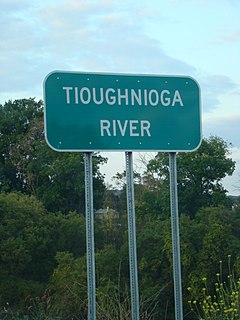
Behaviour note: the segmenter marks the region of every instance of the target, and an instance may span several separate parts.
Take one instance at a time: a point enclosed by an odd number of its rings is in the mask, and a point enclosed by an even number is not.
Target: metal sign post
[[[177,183],[177,173],[176,156],[176,152],[169,153],[170,177],[170,191],[171,213],[172,239],[173,259],[174,288],[175,310],[175,320],[183,320],[182,292],[181,270],[180,247],[179,225],[178,206]]]
[[[94,243],[94,221],[93,198],[93,188],[92,165],[92,153],[87,151],[84,155],[85,173],[85,196],[86,218],[86,232],[87,266],[87,271],[88,293],[88,320],[96,320],[96,298],[95,294],[96,290],[95,277],[95,266]]]
[[[126,164],[126,175],[127,181],[126,185],[127,189],[127,200],[128,222],[128,226],[129,248],[129,253],[130,275],[131,296],[132,316],[132,320],[139,320],[139,303],[138,280],[137,256],[136,243],[136,227],[135,216],[134,193],[133,169],[133,161],[132,152],[125,152]]]

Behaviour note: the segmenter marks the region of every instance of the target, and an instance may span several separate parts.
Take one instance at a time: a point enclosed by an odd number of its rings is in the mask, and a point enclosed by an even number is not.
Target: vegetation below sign
[[[63,153],[55,152],[49,148],[44,139],[43,116],[43,103],[30,99],[9,101],[0,106],[0,220],[0,319],[11,320],[50,319],[86,319],[87,299],[86,250],[84,204],[85,203],[83,153]],[[218,137],[212,137],[204,140],[198,150],[190,153],[181,153],[177,154],[182,271],[184,314],[190,320],[199,319],[198,312],[203,319],[239,319],[240,271],[240,211],[239,198],[229,198],[221,182],[224,177],[234,172],[234,162],[229,156],[229,144]],[[140,296],[142,320],[174,319],[171,232],[169,197],[168,154],[159,152],[155,158],[146,162],[146,169],[143,174],[135,173],[135,192],[137,240]],[[107,188],[98,167],[108,160],[94,154],[93,164],[95,201],[94,205],[97,210],[95,217],[96,270],[97,274],[97,319],[120,319],[130,314],[129,269],[126,205],[125,172],[115,174],[118,190]]]

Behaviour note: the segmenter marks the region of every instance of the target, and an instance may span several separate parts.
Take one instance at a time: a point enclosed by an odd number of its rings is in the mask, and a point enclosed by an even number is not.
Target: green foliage
[[[0,290],[1,302],[7,302],[13,305],[22,304],[27,295],[32,294],[39,294],[43,287],[41,282],[46,280],[51,272],[54,266],[53,260],[49,254],[49,249],[52,243],[51,234],[51,227],[45,210],[41,203],[33,197],[24,196],[20,194],[12,193],[8,195],[0,194],[0,220],[1,224],[0,245]]]
[[[97,289],[96,293],[97,311],[97,318],[102,320],[115,319],[124,320],[131,319],[131,301],[130,296],[128,274],[125,270],[128,264],[124,257],[125,253],[117,250],[109,245],[103,250],[98,251],[96,255],[97,279]],[[58,265],[53,274],[50,286],[51,295],[50,312],[57,315],[62,319],[67,319],[71,317],[75,319],[86,319],[87,315],[87,284],[86,263],[85,258],[74,259],[70,253],[64,252],[59,252],[56,257]],[[146,320],[155,319],[159,297],[157,293],[147,299],[141,294],[140,313],[140,320]]]
[[[60,318],[55,315],[51,315],[47,307],[48,307],[45,300],[47,296],[43,295],[40,299],[40,297],[33,298],[35,299],[30,299],[31,303],[28,308],[27,313],[24,314],[20,311],[13,310],[9,304],[8,302],[0,311],[0,319],[5,320],[58,320],[62,319]]]
[[[196,218],[196,224],[202,229],[201,232],[202,241],[201,242],[201,251],[198,257],[198,262],[202,269],[202,273],[208,271],[213,277],[216,272],[215,268],[212,266],[216,265],[222,256],[232,255],[232,257],[237,257],[240,248],[239,235],[234,235],[233,231],[236,226],[237,222],[234,215],[232,211],[221,207],[219,208],[208,208],[202,209],[197,213]]]
[[[109,285],[104,291],[98,291],[97,299],[98,297],[97,306],[97,319],[106,320],[118,319],[119,320],[127,320],[132,319],[131,312],[131,300],[129,290],[123,291],[125,290],[120,290],[111,283]],[[159,298],[157,294],[150,299],[146,300],[141,300],[139,308],[140,310],[140,320],[152,320],[156,317],[158,318],[156,310],[157,299]]]
[[[45,256],[49,243],[49,224],[45,210],[41,203],[36,198],[32,197],[24,196],[19,193],[12,193],[5,195],[0,193],[0,201],[1,229],[1,262],[8,272],[14,274],[22,274],[26,273],[29,277],[34,279],[36,275],[41,275],[44,277],[43,272],[46,271],[40,269],[36,260],[36,270],[26,270],[29,263],[34,261],[33,257],[40,259]]]
[[[61,319],[87,319],[87,285],[85,223],[85,218],[82,214],[85,208],[84,179],[84,159],[82,153],[58,153],[50,149],[45,142],[43,131],[43,107],[41,101],[37,102],[33,99],[24,99],[8,102],[0,106],[0,288],[0,318],[24,320]],[[201,147],[195,153],[178,153],[178,174],[181,251],[184,309],[187,316],[189,314],[187,288],[191,286],[191,291],[205,316],[216,307],[220,307],[221,299],[225,304],[223,319],[227,313],[234,320],[234,304],[240,287],[237,278],[223,264],[220,273],[216,266],[223,256],[230,256],[237,275],[240,271],[240,210],[238,205],[232,210],[221,181],[227,175],[231,175],[234,169],[234,162],[229,157],[229,144],[217,137],[203,140]],[[135,198],[137,222],[137,240],[141,320],[174,319],[172,242],[169,201],[169,172],[168,155],[160,153],[148,163],[147,170],[143,176],[135,173]],[[97,282],[97,309],[98,319],[116,319],[122,320],[131,318],[130,301],[128,236],[127,227],[125,172],[116,174],[115,178],[121,190],[106,190],[99,166],[107,160],[96,153],[93,158],[94,194],[94,208],[109,207],[108,214],[95,219],[96,278]],[[207,278],[205,291],[201,291],[203,278]],[[221,275],[215,282],[216,272]]]
[[[55,256],[57,251],[63,250],[67,250],[71,251],[75,258],[85,254],[85,221],[84,217],[75,213],[71,213],[64,215],[60,213],[52,214],[48,214],[46,210],[41,203],[34,196],[28,196],[18,193],[11,193],[9,194],[0,194],[0,280],[0,302],[2,306],[8,302],[14,308],[23,308],[26,303],[25,299],[29,296],[33,297],[40,296],[51,276],[56,265]]]
[[[230,320],[239,319],[240,315],[240,278],[236,278],[235,273],[230,265],[232,256],[228,255],[228,274],[226,278],[222,271],[224,262],[220,261],[220,269],[218,273],[216,273],[215,283],[209,283],[214,279],[206,277],[202,277],[201,287],[199,287],[197,292],[197,296],[194,296],[190,286],[188,289],[191,294],[191,300],[188,301],[192,312],[195,313],[198,319],[207,320],[216,320],[220,319],[225,320]],[[211,289],[214,286],[214,290],[209,290],[209,285]]]
[[[70,212],[66,215],[60,213],[53,215],[55,216],[50,215],[50,219],[52,220],[53,224],[54,231],[53,232],[55,248],[54,255],[56,251],[67,251],[71,253],[76,258],[84,255],[86,251],[85,245],[86,241],[85,230],[85,217],[74,212]]]
[[[14,310],[22,310],[26,316],[41,314],[47,317],[66,319],[70,315],[78,319],[86,318],[87,293],[85,249],[85,222],[83,217],[73,213],[66,215],[60,214],[48,214],[40,202],[36,198],[17,194],[2,194],[0,198],[1,236],[1,280],[0,285],[1,305],[5,306],[8,301]],[[209,279],[214,279],[217,270],[215,266],[223,255],[231,254],[233,263],[239,265],[239,232],[239,213],[237,207],[233,212],[222,207],[201,209],[196,215],[194,220],[185,215],[180,216],[181,251],[184,307],[187,311],[187,288],[191,284],[193,294],[199,287],[199,280],[207,274]],[[145,315],[145,319],[173,319],[173,294],[172,261],[171,228],[169,219],[162,220],[156,217],[148,218],[137,218],[137,231],[141,314]],[[110,319],[114,314],[119,314],[120,319],[129,313],[129,279],[128,244],[126,228],[118,246],[113,245],[104,246],[106,235],[110,233],[96,220],[96,256],[98,313],[104,318],[103,314]],[[48,294],[47,303],[41,300],[48,288]],[[111,220],[113,231],[117,226],[117,220]],[[223,268],[221,273],[226,276],[228,271]],[[54,260],[55,254],[57,267]]]
[[[82,153],[59,153],[54,151],[49,148],[44,139],[43,116],[43,105],[42,101],[37,102],[31,99],[25,99],[10,101],[0,106],[0,191],[8,192],[17,191],[30,195],[33,195],[43,202],[48,211],[55,212],[60,211],[67,213],[70,211],[84,212],[85,205],[84,184],[84,162]],[[100,164],[104,163],[106,159],[96,154],[93,160],[93,172],[94,178],[95,200],[94,206],[97,208],[101,207],[105,189],[103,177],[100,173],[99,168]]]
[[[25,187],[21,185],[22,182],[19,178],[20,173],[17,168],[13,163],[12,159],[15,157],[15,153],[18,149],[18,145],[20,140],[28,131],[30,126],[33,119],[38,119],[42,114],[42,108],[43,106],[42,101],[37,102],[33,99],[24,99],[6,102],[4,106],[0,105],[0,176],[0,190],[5,191],[15,191]],[[24,153],[21,157],[24,158]]]
[[[187,287],[191,287],[191,291],[194,297],[198,298],[199,287],[201,289],[201,279],[207,276],[208,280],[208,288],[209,294],[214,292],[214,281],[216,275],[219,271],[217,267],[220,260],[224,257],[231,255],[233,264],[237,264],[240,246],[239,235],[235,235],[233,231],[235,227],[239,228],[239,224],[236,218],[235,212],[221,207],[219,208],[205,208],[200,210],[196,215],[195,220],[190,220],[189,227],[186,231],[188,234],[191,251],[188,255],[192,263],[187,267],[183,265],[182,271],[183,275],[183,294],[186,311],[187,309]],[[229,270],[223,266],[221,273],[223,277],[227,277]],[[185,233],[181,233],[181,248],[184,244]],[[182,251],[182,261],[184,261],[184,251]],[[182,232],[182,224],[181,226],[181,232]]]
[[[71,253],[65,252],[60,252],[56,254],[56,258],[58,265],[54,272],[50,283],[51,297],[51,309],[53,312],[61,317],[62,320],[68,318],[66,317],[79,319],[84,318],[84,314],[86,314],[87,306],[87,282],[86,263],[85,258],[81,258],[75,259]]]
[[[138,227],[138,250],[139,272],[140,295],[142,300],[148,300],[154,302],[154,307],[157,317],[152,319],[165,319],[166,314],[170,320],[173,315],[174,305],[173,307],[172,284],[172,269],[171,232],[170,221],[168,220],[153,219],[144,222],[144,224]],[[153,300],[155,296],[157,300]]]
[[[232,174],[235,167],[235,162],[229,157],[229,147],[231,146],[219,137],[212,137],[208,139],[203,139],[201,146],[197,151],[189,153],[179,153],[177,158],[178,180],[179,204],[179,210],[181,213],[185,213],[193,217],[201,207],[209,207],[222,205],[226,206],[231,205],[226,195],[226,191],[221,184],[221,180],[228,175]],[[146,175],[150,174],[155,175],[155,179],[159,180],[159,189],[162,190],[163,202],[164,206],[160,207],[161,212],[169,213],[169,208],[166,204],[165,198],[169,199],[169,177],[168,172],[169,164],[168,155],[165,153],[158,153],[154,160],[149,161]]]

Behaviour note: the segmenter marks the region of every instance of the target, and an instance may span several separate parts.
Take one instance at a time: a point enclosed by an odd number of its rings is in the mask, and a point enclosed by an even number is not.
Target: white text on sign
[[[151,136],[150,129],[150,122],[147,120],[123,120],[125,121],[117,120],[100,120],[100,128],[101,136],[116,136],[120,135],[123,136],[128,135],[132,137],[145,136],[145,135],[150,137]]]
[[[130,106],[148,106],[155,107],[159,106],[168,107],[184,106],[179,90],[170,91],[166,89],[162,90],[150,89],[151,90],[143,89],[127,89],[101,88],[75,87],[65,86],[61,88],[65,91],[65,98],[67,104],[80,104],[87,105],[92,103],[96,105],[113,105],[124,106],[122,105]]]

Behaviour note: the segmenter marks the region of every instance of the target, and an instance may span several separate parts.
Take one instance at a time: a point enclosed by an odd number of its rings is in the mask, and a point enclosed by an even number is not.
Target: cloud
[[[58,53],[57,59],[59,62],[64,54],[68,66],[72,68],[94,70],[123,72],[154,73],[187,74],[195,72],[195,68],[184,62],[168,55],[164,51],[160,42],[146,35],[143,29],[143,21],[150,10],[148,7],[141,11],[133,5],[127,8],[123,5],[118,5],[113,7],[111,2],[95,2],[90,5],[82,5],[81,0],[76,9],[73,1],[66,8],[63,2],[61,6],[48,8],[46,16],[43,15],[47,10],[42,10],[40,14],[47,27],[47,31],[46,37],[49,43],[56,44],[48,50]],[[142,19],[139,19],[139,15],[142,15]]]
[[[199,75],[197,69],[192,65],[169,54],[165,50],[160,40],[152,38],[150,33],[145,32],[145,23],[151,19],[156,19],[164,20],[158,10],[149,5],[140,5],[136,2],[128,3],[108,0],[98,1],[52,1],[45,3],[38,2],[30,6],[28,1],[23,1],[23,7],[18,6],[14,8],[15,1],[5,1],[5,6],[9,11],[2,19],[0,49],[0,75],[4,80],[1,85],[2,93],[25,92],[29,91],[29,95],[41,95],[43,78],[52,70],[96,71],[113,72],[162,74],[175,75],[191,75],[200,82],[203,100],[203,111],[208,112],[217,108],[220,104],[221,96],[237,90],[237,85],[228,77],[220,75]]]
[[[238,42],[240,39],[240,31],[234,31],[236,32],[227,33],[227,32],[221,36],[222,41],[225,42]]]
[[[208,117],[203,117],[204,136],[216,135],[222,138],[228,142],[233,144],[233,147],[240,148],[239,134],[240,120],[240,115],[236,116],[237,115],[230,116],[232,115],[226,116],[217,116],[216,114]]]
[[[169,55],[164,51],[160,42],[145,34],[143,27],[143,21],[150,9],[140,12],[139,7],[134,5],[126,6],[108,0],[92,2],[80,1],[65,1],[53,2],[44,6],[44,4],[24,7],[16,13],[16,10],[10,11],[4,16],[2,22],[5,32],[1,32],[0,57],[1,65],[0,76],[6,80],[2,83],[2,92],[21,91],[40,91],[42,84],[38,81],[45,78],[46,74],[55,69],[100,71],[113,72],[123,72],[173,74],[192,74],[196,71],[194,67]],[[138,19],[141,13],[143,19]]]
[[[232,147],[230,151],[231,151],[231,155],[233,156],[235,160],[239,162],[239,166],[240,164],[240,148]]]
[[[224,179],[223,180],[224,187],[227,189],[229,194],[239,196],[240,194],[240,148],[238,148],[234,147],[230,149],[230,153],[229,157],[233,159],[236,163],[235,164],[235,170],[232,176],[229,176]]]
[[[23,10],[23,8],[25,8],[32,3],[31,2],[30,0],[20,0],[22,1],[16,0],[1,0],[1,13],[5,12],[4,13],[15,10],[13,11]]]
[[[217,34],[215,35],[214,40],[211,41],[212,44],[217,45],[224,45],[228,46],[234,44],[238,44],[240,39],[240,30],[237,24],[237,27],[231,26],[231,30],[230,28],[226,28],[218,30]]]
[[[208,75],[206,76],[200,76],[199,79],[202,95],[203,112],[211,112],[218,107],[221,103],[221,97],[227,94],[238,94],[240,93],[240,89],[238,84],[237,84],[229,77],[221,75]]]

